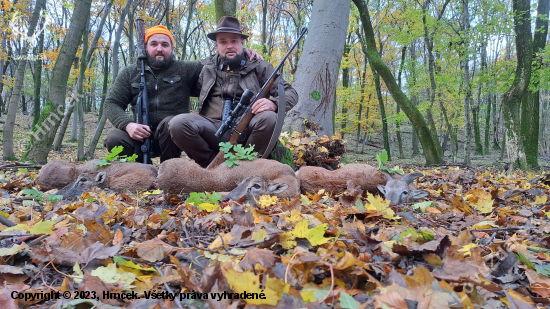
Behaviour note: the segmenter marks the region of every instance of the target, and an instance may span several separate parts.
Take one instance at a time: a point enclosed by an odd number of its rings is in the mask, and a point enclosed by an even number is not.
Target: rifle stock
[[[229,142],[233,145],[237,144],[241,133],[245,130],[252,118],[254,116],[252,112],[252,105],[258,100],[262,98],[268,98],[269,92],[275,81],[280,74],[276,73],[267,83],[261,92],[255,97],[254,101],[249,104],[238,124],[233,131],[230,138]],[[211,162],[207,167],[207,169],[212,169],[220,165],[225,161],[224,152],[220,151]],[[281,108],[286,108],[285,106]]]

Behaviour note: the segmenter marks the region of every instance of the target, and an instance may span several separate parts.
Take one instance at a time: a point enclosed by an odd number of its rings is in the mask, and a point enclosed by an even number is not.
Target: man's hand
[[[252,49],[245,49],[245,52],[249,60],[253,60],[255,58],[259,60],[264,60],[264,58],[254,50]]]
[[[126,126],[126,130],[131,138],[135,140],[142,141],[146,138],[147,138],[151,135],[151,131],[149,127],[149,126],[139,124],[135,123],[130,123]]]
[[[277,110],[277,106],[274,102],[270,100],[265,98],[261,98],[254,103],[251,109],[253,114],[257,114],[264,111],[272,111],[276,112]]]

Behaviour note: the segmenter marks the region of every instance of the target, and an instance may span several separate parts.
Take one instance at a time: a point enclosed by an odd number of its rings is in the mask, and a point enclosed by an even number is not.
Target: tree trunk
[[[65,105],[67,83],[71,67],[80,43],[82,33],[86,27],[87,19],[90,14],[91,0],[81,0],[76,2],[71,20],[70,26],[60,50],[59,55],[53,69],[50,83],[48,99],[35,130],[31,136],[31,147],[26,157],[33,160],[38,163],[43,164],[47,163],[47,157],[63,116]]]
[[[487,111],[485,119],[485,127],[484,142],[485,140],[484,153],[485,155],[489,155],[490,151],[489,147],[490,147],[489,137],[490,129],[490,119],[491,115],[492,101],[491,102],[492,95],[490,91],[487,95]]]
[[[133,0],[128,0],[124,8],[121,13],[120,22],[116,31],[115,36],[112,52],[113,65],[112,68],[112,81],[115,81],[118,74],[119,66],[118,54],[120,45],[120,41],[124,25],[124,21],[127,15],[130,10]],[[94,158],[94,155],[96,147],[105,125],[107,119],[103,112],[100,112],[100,120],[88,147],[85,154],[86,158]],[[107,95],[106,91],[106,87],[104,84],[104,96],[102,99],[103,103]],[[108,77],[108,73],[105,73],[105,81]]]
[[[262,51],[264,55],[267,55],[267,22],[268,4],[268,0],[262,0]]]
[[[38,47],[36,52],[37,58],[35,62],[34,99],[33,119],[32,124],[32,128],[34,128],[40,116],[40,106],[41,108],[40,100],[42,77],[42,60],[40,55],[44,49],[44,31],[41,31],[39,37]],[[41,19],[41,24],[40,29],[44,23],[44,18]]]
[[[216,21],[218,21],[224,16],[236,16],[236,0],[215,0]]]
[[[414,89],[416,81],[416,45],[414,41],[411,43],[410,54],[411,59],[410,71],[411,77],[410,84],[410,90]],[[419,142],[416,130],[413,129],[412,132],[412,156],[419,155]],[[418,96],[415,90],[411,95],[411,102],[414,106],[418,106]]]
[[[104,103],[106,98],[108,89],[109,67],[109,47],[111,46],[107,46],[104,50],[104,69],[103,85],[100,104],[99,109],[99,113],[98,111],[99,116],[98,123],[101,118],[103,114]]]
[[[514,21],[517,61],[516,71],[514,81],[509,90],[504,93],[502,100],[504,121],[506,130],[505,137],[506,150],[509,164],[509,172],[516,168],[524,170],[529,169],[526,159],[525,150],[521,130],[520,122],[517,118],[521,111],[522,98],[529,85],[531,76],[532,44],[532,38],[530,20],[530,0],[513,0]]]
[[[342,110],[341,114],[342,118],[341,127],[341,133],[342,139],[345,139],[345,130],[347,127],[347,114],[348,112],[347,101],[342,101]],[[348,89],[350,85],[350,74],[349,65],[345,65],[342,69],[342,84],[344,92],[346,94]],[[347,41],[344,48],[343,59],[349,56],[350,49],[351,47],[350,43],[351,35],[351,31],[348,36]]]
[[[401,123],[400,119],[396,119],[396,132],[398,144],[399,154],[399,158],[402,159],[404,158],[403,146],[401,133],[400,129]],[[407,46],[403,46],[402,50],[401,51],[401,60],[399,68],[398,79],[397,78],[398,86],[401,87],[401,80],[402,74],[405,64],[405,62]],[[400,108],[398,104],[397,106],[396,110],[396,114],[400,114]]]
[[[465,146],[465,151],[464,164],[471,165],[471,137],[472,133],[470,115],[470,109],[472,98],[469,67],[469,51],[468,36],[470,27],[469,14],[469,0],[462,0],[463,8],[461,25],[461,29],[464,36],[463,40],[463,49],[462,54],[464,58],[462,61],[464,73],[463,80],[463,85],[465,92],[464,106],[466,139]]]
[[[180,60],[186,60],[186,55],[187,57],[186,50],[189,38],[189,31],[191,20],[193,16],[194,11],[196,2],[196,0],[189,0],[189,5],[188,14],[187,18],[185,31],[184,31],[182,51],[182,59]]]
[[[382,96],[381,89],[380,80],[380,76],[377,71],[373,68],[372,61],[371,63],[371,67],[373,74],[375,85],[376,92],[380,110],[382,124],[383,126],[383,137],[384,149],[386,150],[388,157],[388,161],[391,161],[391,151],[389,141],[388,127],[387,120],[384,103]]]
[[[540,97],[539,82],[535,81],[533,85],[537,90],[533,92],[526,90],[524,97],[524,105],[522,109],[521,122],[521,128],[524,141],[526,160],[529,166],[538,169],[539,131]],[[532,74],[536,75],[540,74],[543,64],[540,54],[544,51],[546,43],[546,38],[548,31],[548,18],[550,0],[538,0],[537,17],[535,28],[535,32],[533,40],[533,60]]]
[[[73,141],[77,140],[78,124],[78,113],[73,113],[74,107],[77,102],[78,98],[77,93],[81,93],[79,89],[79,85],[82,85],[80,74],[79,76],[76,85],[73,90],[71,98],[70,97],[69,107],[66,112],[60,126],[59,133],[54,143],[53,149],[56,151],[60,151],[63,140],[71,115],[73,116],[72,128],[71,132],[71,136],[70,140]],[[107,17],[112,6],[113,0],[111,0],[105,5],[104,13],[97,30],[92,41],[92,45],[86,49],[87,51],[85,58],[86,68],[91,60],[91,56],[95,49],[100,36]],[[76,62],[75,65],[76,68]]]
[[[291,132],[292,130],[303,132],[305,119],[319,124],[319,134],[329,136],[333,135],[332,111],[334,95],[338,79],[339,70],[345,43],[347,29],[349,21],[350,1],[346,0],[318,0],[313,3],[309,32],[303,48],[294,80],[294,87],[298,93],[300,99],[297,105],[287,113],[283,130]]]
[[[21,98],[21,93],[24,80],[27,61],[28,51],[31,47],[32,39],[33,36],[40,17],[40,11],[45,8],[46,0],[37,0],[29,26],[27,36],[24,40],[24,44],[22,49],[21,56],[17,67],[17,71],[10,101],[10,104],[4,127],[3,136],[3,156],[4,160],[15,160],[13,134],[18,105]]]
[[[361,88],[360,93],[361,93],[360,97],[361,99],[359,103],[358,118],[357,123],[356,144],[354,152],[357,153],[358,151],[358,146],[360,138],[361,127],[362,111],[364,101],[365,91],[366,77],[367,65],[367,61],[365,61],[364,64],[363,72],[361,80]]]
[[[384,81],[393,98],[401,108],[410,120],[417,133],[423,148],[426,164],[438,164],[442,163],[442,158],[440,154],[437,150],[437,146],[426,123],[418,109],[415,107],[397,84],[393,75],[390,70],[382,60],[376,49],[376,43],[374,37],[374,33],[367,5],[364,0],[353,0],[359,11],[364,29],[369,61],[370,63],[380,75]]]
[[[84,153],[85,125],[84,127],[85,120],[84,117],[84,105],[86,97],[83,94],[84,87],[83,83],[85,76],[85,72],[87,68],[86,58],[86,54],[82,55],[82,60],[80,65],[78,82],[80,83],[78,86],[78,95],[75,116],[78,115],[78,121],[79,129],[77,149],[77,161],[81,161],[85,160]],[[83,46],[82,48],[84,54],[88,50],[89,30],[90,19],[88,17],[87,26],[83,33]]]

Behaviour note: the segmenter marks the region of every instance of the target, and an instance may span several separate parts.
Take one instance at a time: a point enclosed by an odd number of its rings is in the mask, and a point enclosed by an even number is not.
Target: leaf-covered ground
[[[416,187],[431,192],[426,200],[410,205],[389,206],[386,200],[351,187],[343,195],[333,196],[319,192],[287,201],[263,196],[256,208],[232,202],[220,205],[197,194],[186,203],[188,195],[167,195],[154,191],[118,195],[101,192],[86,192],[75,202],[55,201],[55,190],[43,193],[32,190],[38,171],[21,169],[0,171],[0,214],[17,225],[13,227],[0,226],[0,308],[208,308],[329,308],[544,308],[550,306],[550,220],[550,175],[543,173],[506,173],[499,170],[444,167],[401,166],[406,171],[421,171],[425,176],[417,180]]]

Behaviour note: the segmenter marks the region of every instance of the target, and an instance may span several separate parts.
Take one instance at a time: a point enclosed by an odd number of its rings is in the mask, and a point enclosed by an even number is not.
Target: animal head
[[[387,181],[385,186],[379,184],[377,187],[382,194],[384,194],[385,198],[391,201],[389,205],[396,205],[406,203],[411,203],[415,199],[423,198],[429,195],[429,192],[424,190],[418,190],[412,189],[411,191],[410,185],[415,179],[423,176],[423,174],[419,172],[416,172],[405,175],[402,179],[394,179],[389,175],[383,172],[382,175],[385,179]]]
[[[57,194],[63,195],[65,199],[72,199],[80,197],[83,193],[89,191],[95,187],[104,188],[106,184],[106,171],[102,171],[97,173],[86,173],[79,175],[77,179],[60,190],[59,190]]]
[[[259,200],[259,197],[263,195],[276,195],[282,192],[287,189],[289,185],[285,183],[273,183],[267,178],[263,176],[254,175],[246,178],[243,181],[239,183],[237,187],[224,197],[223,201],[233,200],[241,203],[247,201],[254,206],[256,205],[256,200]]]

